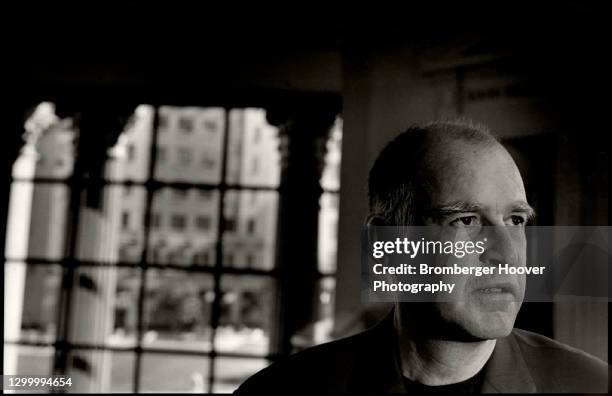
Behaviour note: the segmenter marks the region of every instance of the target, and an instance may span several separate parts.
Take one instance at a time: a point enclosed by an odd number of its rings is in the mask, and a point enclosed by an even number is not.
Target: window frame
[[[5,345],[52,347],[56,350],[53,374],[66,373],[66,358],[71,351],[87,350],[94,351],[129,352],[134,354],[135,358],[133,369],[132,390],[135,394],[141,391],[142,363],[143,355],[149,353],[173,355],[198,356],[209,359],[208,392],[213,392],[217,379],[215,358],[228,358],[265,359],[272,362],[281,357],[271,353],[265,355],[222,351],[215,350],[215,339],[220,320],[223,294],[221,287],[221,276],[228,275],[261,276],[281,282],[281,275],[275,262],[270,269],[259,269],[249,266],[240,268],[224,264],[224,236],[238,229],[237,219],[232,219],[234,226],[229,230],[225,214],[225,196],[227,192],[275,192],[281,200],[281,191],[278,186],[230,184],[226,183],[230,133],[230,112],[234,109],[245,109],[249,106],[224,107],[224,125],[216,131],[223,133],[220,178],[219,183],[192,183],[158,180],[155,174],[159,149],[159,134],[169,127],[169,117],[160,111],[161,105],[153,107],[154,117],[149,150],[149,168],[146,180],[113,180],[82,175],[80,165],[84,146],[79,138],[76,150],[73,175],[67,178],[42,178],[38,177],[23,179],[12,177],[10,181],[26,181],[35,186],[39,184],[68,185],[71,193],[68,224],[70,231],[68,238],[68,254],[60,260],[37,257],[15,258],[5,257],[5,262],[20,262],[26,265],[45,266],[59,265],[63,271],[63,278],[68,279],[79,268],[106,268],[110,269],[129,268],[141,270],[138,295],[136,345],[122,347],[103,344],[92,344],[67,341],[67,328],[70,322],[71,297],[75,284],[62,282],[58,304],[58,331],[54,342],[33,342],[26,340],[3,340]],[[152,269],[163,271],[179,271],[212,275],[214,287],[210,322],[211,332],[210,336],[211,346],[209,351],[162,348],[144,346],[144,305],[147,298],[147,272]],[[144,187],[146,195],[144,209],[143,242],[141,258],[138,262],[124,261],[108,262],[78,259],[76,253],[81,205],[81,195],[90,185],[109,186],[122,186],[127,195],[135,186]],[[210,220],[210,230],[216,228],[214,261],[207,252],[207,265],[186,265],[152,261],[148,251],[153,249],[150,238],[151,230],[157,228],[153,216],[162,216],[153,209],[153,196],[167,186],[173,190],[194,188],[199,191],[217,192],[217,221]],[[335,273],[319,273],[318,278],[335,278]],[[272,320],[273,326],[283,319],[276,317]],[[200,195],[201,201],[209,202],[208,196]],[[161,127],[159,123],[162,116],[167,122]],[[136,156],[136,147],[131,147],[132,153]],[[340,193],[323,189],[327,193]]]

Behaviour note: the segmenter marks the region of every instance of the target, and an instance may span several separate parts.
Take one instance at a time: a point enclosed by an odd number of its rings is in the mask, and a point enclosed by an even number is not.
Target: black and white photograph
[[[3,145],[1,158],[0,239],[4,240],[2,393],[85,393],[310,394],[609,393],[610,229],[608,225],[608,69],[604,65],[609,46],[605,8],[594,2],[562,1],[548,4],[405,4],[400,8],[308,5],[282,7],[199,3],[47,4],[20,6],[5,12],[11,24],[3,27]]]

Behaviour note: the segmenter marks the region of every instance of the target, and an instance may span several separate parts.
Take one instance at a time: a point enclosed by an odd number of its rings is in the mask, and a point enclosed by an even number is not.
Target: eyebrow
[[[425,216],[437,219],[454,214],[469,212],[478,212],[482,210],[483,206],[481,203],[475,202],[457,201],[452,203],[442,205],[428,209],[424,213]],[[533,220],[536,214],[535,210],[525,201],[515,201],[506,207],[512,212],[523,212],[527,218],[527,220]]]
[[[528,220],[532,220],[536,217],[536,212],[527,202],[523,201],[516,201],[508,206],[511,212],[522,212],[526,215],[527,219]]]
[[[458,201],[451,203],[442,205],[430,208],[424,211],[423,215],[427,218],[427,217],[438,220],[451,215],[459,213],[472,212],[477,212],[482,209],[482,205],[478,203],[469,202],[463,201]]]

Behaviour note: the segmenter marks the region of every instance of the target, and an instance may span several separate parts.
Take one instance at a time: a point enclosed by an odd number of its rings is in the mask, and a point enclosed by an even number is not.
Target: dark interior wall
[[[337,326],[342,327],[354,320],[355,313],[361,312],[364,307],[361,301],[360,290],[361,231],[367,211],[367,176],[371,165],[383,146],[411,122],[427,121],[434,117],[434,99],[426,81],[418,72],[417,58],[413,49],[362,50],[357,48],[346,53],[344,60],[343,102],[344,132],[342,145],[341,186],[338,243],[338,277],[336,291],[336,306]],[[383,311],[385,307],[374,306],[370,308]]]

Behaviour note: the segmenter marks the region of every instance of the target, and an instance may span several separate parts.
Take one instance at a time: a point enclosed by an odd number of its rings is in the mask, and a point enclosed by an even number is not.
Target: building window
[[[214,120],[206,119],[202,122],[205,132],[212,134],[217,132],[218,128],[218,125]]]
[[[249,219],[247,223],[247,232],[250,234],[255,234],[256,232],[256,221],[253,219]]]
[[[228,232],[235,232],[237,224],[236,223],[236,219],[234,218],[229,217],[225,219],[225,231]]]
[[[158,122],[159,130],[161,131],[165,131],[169,126],[168,118],[167,115],[163,114],[159,114]]]
[[[183,166],[189,166],[191,163],[191,157],[192,151],[188,148],[178,148],[177,152],[178,160],[179,164]]]
[[[182,201],[186,199],[188,196],[188,190],[184,189],[173,189],[172,192],[173,198],[178,201]]]
[[[176,230],[183,231],[186,227],[186,216],[181,214],[173,214],[171,217],[171,227]]]
[[[193,265],[209,266],[210,264],[209,253],[206,251],[202,251],[200,252],[196,252],[193,257]]]
[[[196,227],[198,230],[205,231],[209,231],[210,229],[211,222],[209,217],[200,215],[196,217]]]
[[[247,254],[246,259],[246,264],[248,268],[253,268],[254,266],[255,260],[253,255],[251,254]]]
[[[122,228],[125,229],[129,229],[130,225],[130,216],[128,212],[123,212],[122,215],[121,219]]]
[[[199,190],[199,194],[200,198],[204,201],[208,201],[212,200],[213,196],[213,191],[209,190],[205,190],[201,189],[203,190]]]
[[[216,162],[214,158],[208,153],[205,152],[202,157],[202,167],[208,170],[212,170],[215,169]]]
[[[193,119],[189,117],[185,116],[181,116],[178,121],[178,126],[180,131],[187,133],[191,133],[193,130]]]

